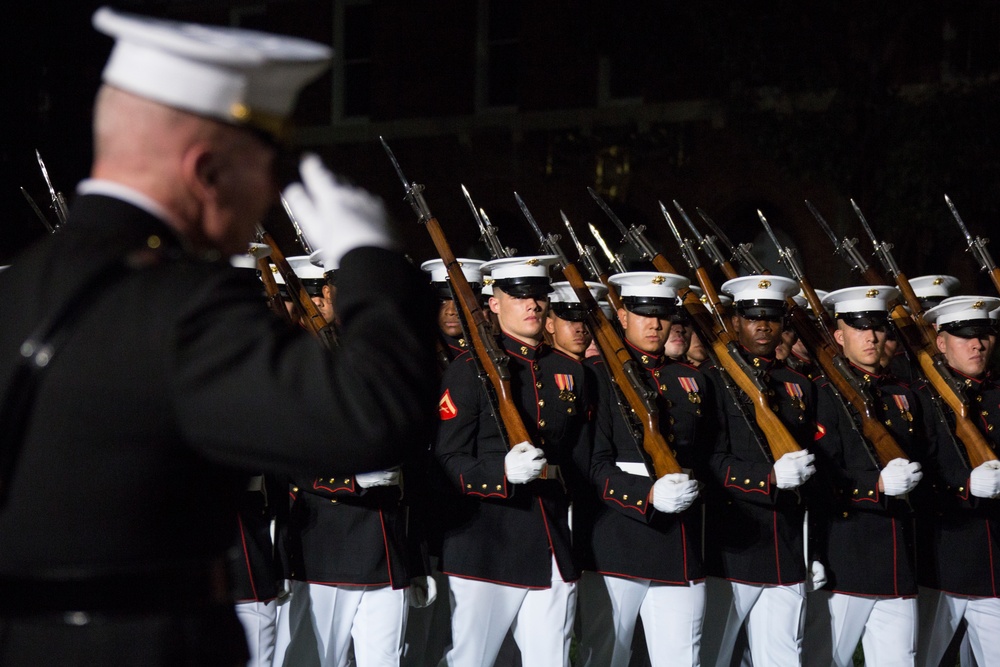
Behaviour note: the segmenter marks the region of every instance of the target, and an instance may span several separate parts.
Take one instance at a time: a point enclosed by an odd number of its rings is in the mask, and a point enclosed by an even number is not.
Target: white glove
[[[912,491],[923,476],[920,464],[899,457],[888,462],[880,475],[884,493],[889,496],[897,496],[904,495]]]
[[[523,484],[539,478],[547,463],[543,451],[526,442],[521,442],[512,447],[505,457],[504,463],[505,467],[505,474],[509,482],[513,484]]]
[[[982,463],[971,472],[969,485],[970,491],[973,496],[984,498],[993,498],[1000,494],[1000,461],[993,460]]]
[[[786,490],[796,488],[801,485],[817,471],[814,465],[815,456],[806,450],[799,450],[792,452],[788,452],[775,462],[773,467],[777,488]]]
[[[810,572],[806,574],[808,578],[806,587],[807,591],[813,591],[821,589],[827,582],[827,577],[824,565],[820,562],[815,560],[810,563]]]
[[[654,508],[661,512],[668,513],[677,513],[689,508],[698,495],[698,482],[690,479],[689,474],[679,473],[671,473],[663,476],[654,483],[652,489],[652,501]]]
[[[383,486],[399,486],[401,478],[401,471],[399,467],[396,467],[385,470],[355,474],[355,478],[358,486],[362,488],[367,488]]]
[[[407,597],[409,606],[415,608],[424,608],[430,606],[436,599],[437,594],[436,581],[430,576],[417,576],[412,578],[407,593]]]
[[[292,183],[283,191],[283,196],[311,246],[317,248],[326,270],[338,267],[343,256],[352,249],[364,246],[392,248],[393,244],[388,231],[387,216],[381,200],[363,190],[337,181],[316,154],[305,154],[300,163],[301,183]]]

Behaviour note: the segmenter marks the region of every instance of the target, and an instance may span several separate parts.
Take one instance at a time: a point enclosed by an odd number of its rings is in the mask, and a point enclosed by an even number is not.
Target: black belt
[[[105,574],[67,578],[52,578],[0,576],[0,616],[15,616],[44,613],[82,611],[113,613],[162,612],[189,610],[199,607],[232,604],[226,567],[221,560],[217,562],[161,567],[151,571]]]

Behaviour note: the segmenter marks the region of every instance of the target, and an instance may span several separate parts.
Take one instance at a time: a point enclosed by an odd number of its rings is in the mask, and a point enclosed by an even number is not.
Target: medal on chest
[[[687,392],[689,402],[697,405],[701,403],[702,399],[700,395],[700,390],[697,381],[694,377],[678,377],[678,380],[683,389]]]
[[[800,410],[798,417],[799,422],[806,420],[804,413],[806,408],[803,396],[804,396],[802,388],[798,383],[788,382],[784,383],[787,394],[791,397],[793,405],[796,405]]]
[[[569,402],[576,402],[576,396],[574,392],[575,384],[575,379],[573,375],[569,374],[555,374],[554,377],[559,392],[558,399]]]

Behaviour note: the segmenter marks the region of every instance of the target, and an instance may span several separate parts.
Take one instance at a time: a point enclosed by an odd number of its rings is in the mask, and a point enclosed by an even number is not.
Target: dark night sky
[[[997,12],[982,2],[868,3],[800,3],[784,0],[749,4],[707,0],[695,7],[682,3],[652,3],[681,24],[670,26],[677,41],[662,44],[663,21],[651,21],[641,8],[613,14],[628,34],[634,25],[635,44],[602,44],[600,31],[589,37],[608,50],[633,49],[637,63],[648,61],[651,43],[683,62],[690,75],[736,109],[751,90],[768,84],[783,89],[835,87],[838,101],[827,113],[797,122],[774,122],[767,115],[735,115],[776,163],[791,172],[817,172],[844,192],[859,193],[882,206],[874,218],[907,217],[930,205],[940,208],[940,194],[947,190],[985,233],[1000,213],[995,191],[1000,172],[996,124],[997,84],[957,98],[946,96],[922,107],[919,114],[898,112],[888,93],[903,70],[934,81],[944,60],[958,68],[1000,71]],[[39,148],[58,187],[69,195],[90,164],[90,105],[111,40],[91,29],[89,16],[100,3],[40,1],[7,6],[3,31],[2,86],[6,120],[0,151],[0,199],[4,212],[0,263],[44,231],[18,190],[22,186],[45,208],[49,197],[33,155]],[[942,25],[948,12],[959,12],[953,22],[959,37],[942,46]],[[606,3],[574,2],[599,19]],[[165,2],[135,0],[122,8],[165,7]],[[966,46],[979,32],[980,46]]]

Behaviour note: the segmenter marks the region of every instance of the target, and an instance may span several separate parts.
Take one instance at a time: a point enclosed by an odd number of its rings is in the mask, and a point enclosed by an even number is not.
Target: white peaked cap
[[[961,297],[954,297],[924,312],[923,317],[925,322],[938,325],[939,329],[951,323],[956,322],[983,320],[997,320],[997,312],[1000,307],[1000,299],[986,296],[963,296]]]
[[[732,296],[734,303],[746,301],[759,301],[763,300],[784,302],[787,298],[796,294],[799,290],[798,282],[790,278],[777,275],[749,275],[731,279],[722,284],[720,291],[725,292]]]
[[[707,309],[711,309],[710,305],[707,303],[707,299],[701,287],[696,285],[690,285],[689,289],[697,295],[699,300]],[[720,303],[724,306],[728,306],[732,304],[733,300],[731,296],[721,292],[716,292]],[[683,302],[682,298],[678,295],[677,299],[679,306]]]
[[[324,252],[323,249],[319,249],[312,252],[308,257],[309,261],[313,266],[318,267],[325,272],[339,270],[339,263],[332,260],[329,254]]]
[[[270,256],[271,252],[271,246],[261,243],[250,243],[249,247],[247,252],[231,256],[229,260],[231,265],[236,268],[251,269],[259,269],[257,261],[258,259]]]
[[[822,302],[823,306],[833,310],[835,314],[842,314],[872,312],[887,312],[889,303],[901,294],[897,288],[886,285],[862,286],[845,288],[828,293]]]
[[[468,283],[474,283],[479,284],[483,282],[483,274],[480,267],[485,263],[481,260],[461,258],[456,259]],[[432,259],[421,264],[420,268],[424,271],[430,274],[430,282],[444,282],[448,281],[448,271],[442,259]]]
[[[292,270],[299,279],[304,281],[311,280],[324,280],[324,269],[315,265],[310,261],[310,256],[290,256],[285,259]],[[278,284],[285,284],[284,279],[280,272],[275,272],[275,279]]]
[[[554,290],[550,297],[551,303],[580,303],[579,298],[575,291],[568,281],[562,281],[551,284]],[[608,289],[603,283],[597,282],[586,281],[586,285],[591,293],[598,302],[607,294]]]
[[[485,262],[480,266],[482,273],[489,273],[494,281],[509,279],[549,277],[549,267],[558,262],[558,257],[554,255],[499,258]]]
[[[918,298],[940,298],[949,297],[960,286],[960,282],[957,277],[946,275],[925,275],[908,279],[915,294]]]
[[[630,272],[612,275],[608,280],[619,289],[620,297],[647,297],[669,299],[676,299],[678,291],[690,285],[690,280],[685,277],[675,274],[656,272]]]
[[[328,66],[333,51],[327,46],[307,40],[236,28],[194,24],[122,13],[107,7],[102,7],[93,14],[92,23],[97,30],[114,38],[116,42],[102,75],[103,81],[120,89],[165,105],[242,126],[249,126],[280,137],[301,89]]]

